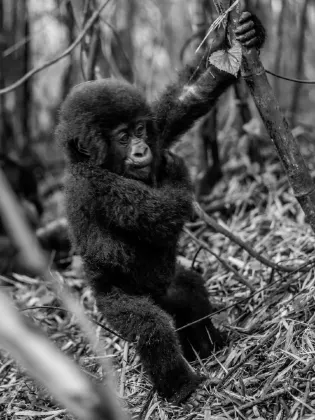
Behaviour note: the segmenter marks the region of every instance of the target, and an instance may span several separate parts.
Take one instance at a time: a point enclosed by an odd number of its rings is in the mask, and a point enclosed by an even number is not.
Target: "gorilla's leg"
[[[159,394],[174,403],[178,404],[186,399],[197,387],[197,385],[204,379],[195,373],[183,356],[174,327],[173,328],[171,317],[165,312],[145,297],[133,296],[128,295],[116,289],[115,291],[108,294],[99,294],[96,296],[99,309],[102,311],[110,325],[127,340],[136,341],[137,350],[139,354],[144,367],[149,374],[154,385]]]
[[[176,328],[180,328],[213,312],[213,309],[208,298],[208,293],[202,277],[198,273],[178,267],[177,273],[168,290],[166,296],[161,305],[175,320]],[[209,318],[203,320],[178,331],[185,358],[190,361],[196,358],[194,350],[198,353],[201,358],[207,358],[215,348],[217,349],[223,346],[225,341],[225,336],[216,329]]]

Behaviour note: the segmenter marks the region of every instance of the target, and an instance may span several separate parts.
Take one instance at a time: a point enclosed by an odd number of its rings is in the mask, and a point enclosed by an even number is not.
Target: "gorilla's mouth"
[[[151,164],[148,164],[144,165],[130,166],[128,169],[128,176],[134,179],[141,180],[147,180],[149,177],[151,173]]]
[[[149,156],[142,158],[134,159],[129,158],[126,160],[126,164],[131,170],[135,169],[136,170],[148,167],[150,167],[151,164],[153,159],[152,155],[149,155]]]
[[[150,173],[151,171],[151,165],[149,164],[150,165],[141,166],[137,166],[132,168],[131,171],[135,173],[141,173],[139,174]]]
[[[151,162],[150,160],[149,162],[137,163],[132,164],[131,167],[133,169],[138,170],[146,168],[150,168]]]
[[[152,167],[152,162],[153,158],[151,153],[150,155],[143,158],[138,159],[134,159],[128,158],[126,161],[126,171],[125,175],[126,175],[134,179],[141,180],[147,180],[149,177],[151,173]]]

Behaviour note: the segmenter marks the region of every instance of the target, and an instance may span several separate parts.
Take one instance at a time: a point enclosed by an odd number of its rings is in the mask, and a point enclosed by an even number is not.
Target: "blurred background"
[[[110,2],[104,9],[98,22],[100,40],[99,65],[103,76],[123,77],[141,87],[151,100],[171,80],[177,69],[181,68],[180,53],[185,43],[192,35],[194,1],[168,0],[116,0]],[[0,154],[14,154],[25,162],[32,161],[34,152],[44,168],[55,173],[62,165],[62,156],[52,139],[60,104],[71,87],[84,79],[82,73],[83,55],[90,46],[93,31],[89,31],[83,41],[65,58],[33,76],[17,89],[0,96]],[[63,52],[75,39],[81,30],[75,18],[69,1],[47,0],[0,0],[0,47],[1,51],[0,72],[0,89],[9,86],[33,68]],[[246,7],[258,15],[267,29],[268,37],[262,56],[265,67],[284,76],[315,79],[315,45],[313,41],[315,36],[315,6],[312,1],[280,0],[251,0]],[[269,77],[282,108],[294,119],[294,123],[313,128],[313,110],[315,98],[315,88],[307,85],[298,85],[298,96],[296,84]],[[215,17],[212,0],[206,0],[208,26]],[[85,22],[101,2],[91,2]],[[307,14],[303,17],[304,3],[308,3]]]

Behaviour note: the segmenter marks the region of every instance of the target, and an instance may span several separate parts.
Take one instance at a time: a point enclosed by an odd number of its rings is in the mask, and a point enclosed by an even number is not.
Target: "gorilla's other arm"
[[[101,190],[105,192],[100,200],[93,205],[95,209],[104,218],[104,222],[110,221],[111,224],[124,231],[131,232],[136,235],[139,239],[148,240],[157,243],[173,238],[181,231],[184,222],[189,218],[192,213],[191,200],[191,192],[165,184],[166,185],[158,189],[153,189],[140,182],[133,180],[132,181],[122,177],[114,176],[115,179],[106,188],[104,184]]]
[[[119,231],[133,234],[139,239],[154,243],[162,243],[166,240],[175,238],[181,230],[185,221],[192,215],[192,206],[191,201],[192,193],[188,179],[184,182],[183,177],[184,167],[173,165],[172,172],[164,172],[164,177],[161,181],[161,188],[153,188],[139,181],[125,178],[109,171],[104,178],[103,173],[97,174],[97,167],[93,172],[93,176],[88,178],[78,175],[71,175],[68,181],[67,192],[69,196],[73,196],[77,191],[81,191],[79,198],[80,203],[79,208],[89,213],[89,220],[96,220],[100,226],[113,228]],[[71,211],[72,204],[69,199],[68,205]]]

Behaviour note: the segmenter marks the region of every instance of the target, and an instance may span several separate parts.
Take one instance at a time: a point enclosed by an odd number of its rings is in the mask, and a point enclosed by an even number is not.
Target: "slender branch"
[[[44,25],[37,30],[32,32],[32,35],[25,36],[20,39],[15,43],[14,44],[9,46],[2,52],[1,57],[3,59],[8,57],[17,51],[21,48],[27,43],[31,41],[37,36],[41,34],[42,32],[46,31],[46,26]],[[50,18],[54,17],[58,19],[59,18],[60,20],[60,9],[62,5],[62,3],[66,3],[68,1],[66,0],[62,0],[58,6],[51,11],[47,13],[41,14],[37,17],[40,18],[43,16],[49,16]],[[35,18],[36,22],[37,18]]]
[[[223,312],[227,312],[228,310],[240,305],[241,304],[249,302],[253,297],[258,295],[274,286],[279,284],[283,282],[282,276],[280,279],[268,284],[252,293],[248,296],[228,306],[222,308],[216,311],[202,317],[196,320],[182,326],[176,329],[176,331],[180,331],[191,326],[203,321],[204,320],[209,318],[210,319],[214,317],[214,316]],[[304,264],[305,267],[310,266],[314,267],[315,260]],[[288,286],[297,280],[295,277],[287,282],[286,286]],[[246,332],[253,331],[253,326]],[[296,297],[295,295],[290,301],[294,301]],[[289,274],[292,275],[293,273]],[[269,295],[268,298],[269,300]]]
[[[76,39],[63,53],[53,59],[46,62],[38,66],[31,70],[21,78],[17,81],[11,85],[3,89],[0,89],[0,95],[6,94],[18,88],[30,78],[39,72],[47,68],[69,55],[80,43],[88,31],[93,25],[98,18],[100,14],[105,7],[109,2],[111,0],[106,0],[93,14],[86,24],[85,26]]]
[[[284,267],[270,261],[257,252],[241,239],[216,222],[213,218],[206,214],[197,202],[195,200],[194,205],[194,209],[197,215],[210,227],[216,232],[222,234],[248,252],[248,254],[266,266],[279,271],[287,272],[291,272],[297,269],[297,267]]]
[[[300,79],[287,77],[281,75],[266,69],[265,68],[265,72],[277,78],[288,81],[301,84],[309,84],[313,85],[315,84],[315,80]]]
[[[238,271],[217,254],[211,250],[211,249],[207,244],[207,243],[199,239],[191,232],[186,228],[184,228],[185,233],[187,233],[197,244],[201,246],[217,259],[228,271],[232,271],[235,275],[238,281],[242,284],[246,286],[254,293],[255,289]]]

